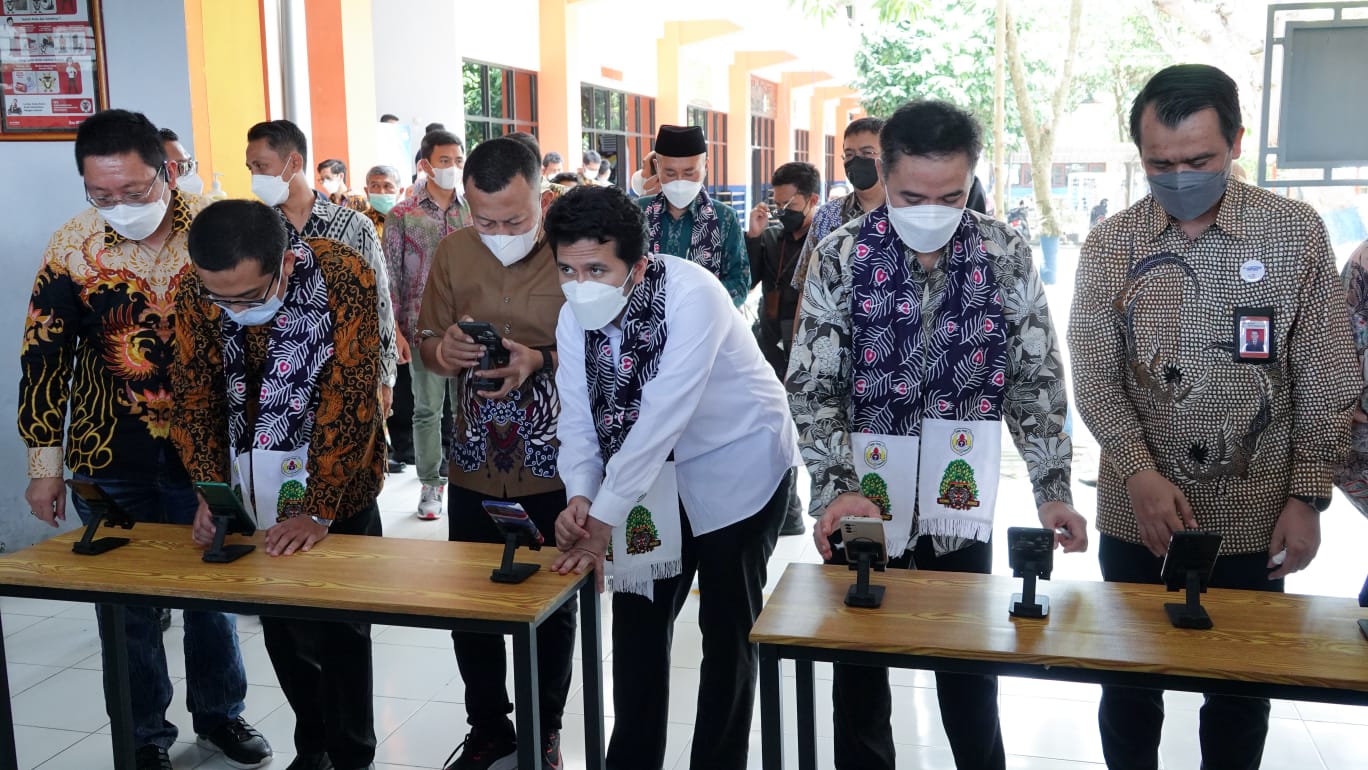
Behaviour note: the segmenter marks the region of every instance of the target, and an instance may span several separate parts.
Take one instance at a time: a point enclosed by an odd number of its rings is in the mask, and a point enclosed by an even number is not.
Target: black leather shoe
[[[155,745],[149,744],[139,748],[135,755],[136,770],[174,770],[167,751],[167,750]]]
[[[325,752],[316,754],[300,754],[287,766],[285,770],[333,770],[334,766]]]
[[[197,743],[202,749],[222,752],[226,762],[233,767],[248,770],[261,767],[270,761],[273,753],[269,744],[259,732],[240,717],[228,721],[206,734],[197,736]]]
[[[392,474],[401,473],[407,468],[407,464],[401,461],[392,458],[388,460],[388,473]]]

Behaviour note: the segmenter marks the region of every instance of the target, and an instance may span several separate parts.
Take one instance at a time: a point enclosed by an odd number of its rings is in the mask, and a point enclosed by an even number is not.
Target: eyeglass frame
[[[283,273],[284,260],[283,256],[275,272],[271,283],[261,298],[253,299],[229,299],[210,293],[202,285],[199,294],[201,300],[213,303],[223,310],[246,310],[261,307],[271,300],[278,289]]]
[[[157,170],[151,183],[144,192],[118,196],[117,198],[100,200],[113,200],[113,202],[105,203],[98,202],[90,193],[88,189],[85,190],[85,198],[90,205],[99,210],[110,210],[121,204],[126,204],[136,206],[144,206],[153,202],[149,197],[158,182],[163,180],[170,181],[166,177],[165,161]]]

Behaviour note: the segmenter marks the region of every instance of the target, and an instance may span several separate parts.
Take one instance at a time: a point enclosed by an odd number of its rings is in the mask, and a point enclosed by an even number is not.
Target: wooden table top
[[[1212,589],[1200,599],[1216,626],[1207,632],[1173,628],[1162,605],[1183,602],[1184,593],[1169,593],[1161,586],[1085,581],[1039,581],[1037,591],[1050,599],[1050,616],[1042,621],[1009,617],[1010,594],[1021,591],[1022,580],[1006,576],[906,570],[872,573],[871,584],[887,586],[881,609],[856,609],[842,603],[856,573],[845,568],[811,564],[790,564],[753,628],[752,641],[768,644],[1165,675],[1368,692],[1368,644],[1355,623],[1368,614],[1351,599]]]
[[[0,595],[7,585],[140,596],[161,596],[429,617],[528,623],[539,622],[592,574],[561,576],[548,569],[558,552],[553,547],[534,552],[520,547],[514,561],[543,565],[532,577],[518,585],[492,583],[489,573],[500,564],[503,548],[499,545],[331,534],[309,552],[274,558],[264,552],[262,531],[251,537],[228,536],[227,543],[254,543],[258,549],[227,565],[202,562],[202,549],[191,542],[190,527],[141,523],[129,530],[102,527],[99,536],[130,537],[130,544],[97,556],[75,555],[70,548],[84,530],[67,533],[14,553],[0,555]]]

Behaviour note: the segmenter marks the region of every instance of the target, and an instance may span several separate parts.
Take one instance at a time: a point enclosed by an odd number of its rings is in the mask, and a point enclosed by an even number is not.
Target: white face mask
[[[176,183],[176,189],[189,193],[198,195],[202,193],[204,187],[203,180],[196,174],[182,176],[177,178]]]
[[[570,281],[561,284],[561,289],[578,323],[586,330],[599,330],[615,319],[627,304],[631,293],[626,290],[632,278],[630,269],[628,277],[620,287],[595,281]]]
[[[932,253],[946,245],[953,236],[963,216],[964,209],[931,204],[888,208],[888,218],[901,240],[912,250],[919,253]]]
[[[289,197],[289,185],[296,174],[291,174],[290,179],[282,179],[277,176],[258,174],[252,174],[251,188],[254,195],[267,205],[276,206],[284,202]]]
[[[149,236],[157,229],[163,220],[168,209],[167,195],[163,194],[161,198],[153,202],[137,206],[121,203],[107,210],[100,210],[100,213],[107,223],[120,235],[129,240],[140,241]]]
[[[459,175],[461,170],[454,166],[443,168],[433,168],[431,176],[432,181],[439,187],[445,190],[451,190],[455,189],[459,180]]]
[[[259,306],[238,311],[221,306],[220,307],[228,317],[241,326],[260,326],[271,322],[283,306],[283,296],[277,296]]]
[[[531,251],[535,243],[539,228],[538,222],[527,232],[515,235],[487,235],[482,233],[478,236],[484,244],[496,257],[503,266],[508,267],[525,258]]]
[[[662,185],[662,191],[671,205],[679,209],[687,208],[697,197],[702,187],[702,181],[676,180]]]
[[[341,191],[342,185],[342,181],[339,177],[334,177],[329,179],[323,180],[322,185],[325,192],[330,195],[334,195]]]

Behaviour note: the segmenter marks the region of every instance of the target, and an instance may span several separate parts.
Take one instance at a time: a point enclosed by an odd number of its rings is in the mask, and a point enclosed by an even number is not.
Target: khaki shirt
[[[417,328],[441,333],[464,317],[490,323],[500,335],[532,348],[554,348],[557,319],[564,300],[551,247],[544,239],[538,241],[529,256],[505,268],[485,246],[472,226],[447,235],[438,245],[424,292]],[[555,469],[559,443],[555,437],[559,403],[552,374],[540,371],[502,400],[494,403],[475,395],[468,372],[457,378],[454,433],[448,480],[455,486],[500,498],[516,498],[564,489]]]

